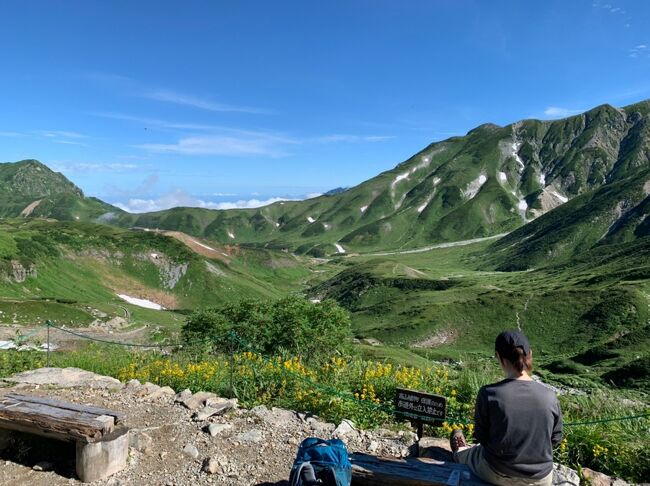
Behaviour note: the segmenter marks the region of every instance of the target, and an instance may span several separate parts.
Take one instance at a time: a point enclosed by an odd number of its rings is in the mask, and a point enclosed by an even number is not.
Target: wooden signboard
[[[418,423],[418,436],[422,435],[422,424],[427,423],[434,425],[440,425],[446,419],[446,397],[412,390],[397,388],[395,398],[395,411],[397,415],[410,419],[414,423]]]

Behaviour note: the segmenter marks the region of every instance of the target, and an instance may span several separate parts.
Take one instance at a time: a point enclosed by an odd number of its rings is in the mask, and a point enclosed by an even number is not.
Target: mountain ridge
[[[195,208],[175,208],[149,213],[131,214],[75,191],[59,180],[67,190],[38,204],[29,216],[87,220],[124,227],[144,227],[183,232],[213,240],[223,244],[231,243],[289,250],[318,257],[349,252],[412,248],[429,244],[485,237],[516,230],[578,196],[614,182],[641,174],[650,159],[650,99],[621,108],[604,104],[580,114],[557,120],[521,120],[508,125],[483,124],[459,136],[430,144],[405,161],[356,186],[303,201],[284,201],[254,209],[214,210]],[[34,192],[32,201],[22,200],[4,211],[4,216],[16,216],[41,195]],[[52,172],[52,179],[63,175]]]

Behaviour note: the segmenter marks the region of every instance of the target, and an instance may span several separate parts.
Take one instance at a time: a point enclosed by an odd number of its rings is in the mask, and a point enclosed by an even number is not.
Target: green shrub
[[[351,340],[350,319],[346,311],[332,301],[312,303],[302,298],[292,296],[275,301],[245,300],[212,308],[203,309],[193,312],[188,318],[183,328],[183,338],[188,342],[206,340],[222,352],[229,352],[234,345],[236,349],[250,349],[268,354],[288,353],[309,360],[321,360],[330,356],[337,352],[344,352],[349,348]]]

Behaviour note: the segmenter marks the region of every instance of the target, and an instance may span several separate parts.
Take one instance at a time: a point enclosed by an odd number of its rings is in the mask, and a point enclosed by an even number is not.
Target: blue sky
[[[181,204],[214,207],[257,205],[277,197],[301,198],[337,187],[354,185],[392,167],[433,141],[464,133],[483,122],[505,124],[524,118],[559,118],[604,103],[626,105],[650,97],[650,1],[413,1],[357,0],[318,2],[297,1],[34,1],[0,2],[0,161],[35,158],[64,173],[89,194],[138,212]]]

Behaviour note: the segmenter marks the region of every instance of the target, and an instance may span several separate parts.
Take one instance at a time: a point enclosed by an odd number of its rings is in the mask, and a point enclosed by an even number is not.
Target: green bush
[[[291,296],[275,301],[245,300],[216,307],[198,310],[191,314],[183,327],[183,338],[189,343],[205,340],[221,352],[229,352],[232,348],[253,350],[268,354],[288,353],[310,361],[317,361],[330,357],[333,353],[348,351],[351,341],[350,319],[347,312],[332,301],[313,303],[299,297]]]

